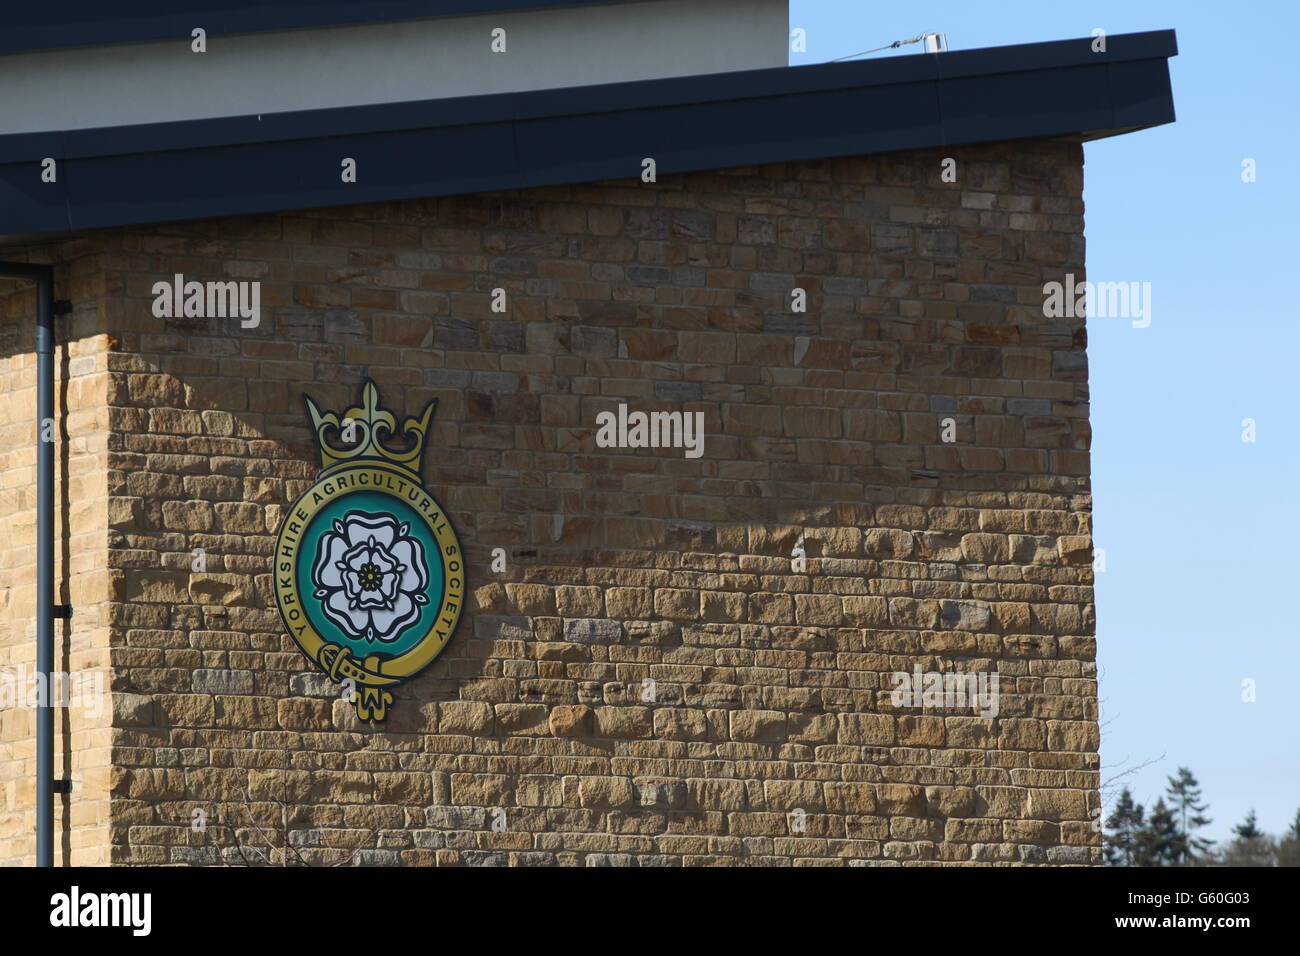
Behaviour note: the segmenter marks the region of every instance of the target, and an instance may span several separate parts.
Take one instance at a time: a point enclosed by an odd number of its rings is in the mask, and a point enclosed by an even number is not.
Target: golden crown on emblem
[[[398,430],[396,417],[389,411],[380,408],[378,389],[369,378],[363,384],[361,404],[345,410],[341,418],[333,411],[323,411],[304,393],[303,398],[310,416],[320,452],[323,473],[339,466],[366,460],[377,460],[394,465],[419,480],[422,456],[430,422],[439,399],[431,399],[418,417],[407,417]],[[409,440],[411,447],[404,449],[390,449],[382,443],[398,435]],[[352,443],[342,449],[326,440],[326,433],[332,430],[336,437]]]

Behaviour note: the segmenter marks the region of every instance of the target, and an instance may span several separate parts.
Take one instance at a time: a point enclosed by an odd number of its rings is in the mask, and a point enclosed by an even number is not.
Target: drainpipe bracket
[[[53,617],[57,619],[70,619],[72,616],[72,606],[64,604],[57,604],[53,606]]]
[[[62,315],[70,313],[73,308],[71,301],[64,299],[58,299],[53,301],[52,306],[53,315]]]
[[[52,792],[56,794],[70,794],[72,791],[72,781],[68,779],[52,780]]]

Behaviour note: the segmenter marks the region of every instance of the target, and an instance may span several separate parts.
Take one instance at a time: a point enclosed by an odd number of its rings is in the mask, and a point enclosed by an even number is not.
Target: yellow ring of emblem
[[[276,601],[284,626],[297,645],[337,683],[349,679],[362,686],[375,688],[395,685],[412,677],[433,662],[449,643],[461,616],[466,586],[464,556],[457,536],[442,506],[408,471],[373,461],[352,463],[322,472],[315,483],[296,500],[286,515],[278,535],[273,566]],[[297,566],[302,537],[319,511],[334,500],[357,491],[383,491],[395,488],[418,490],[422,498],[411,506],[427,525],[438,546],[444,581],[442,604],[432,630],[411,649],[393,657],[368,656],[363,659],[355,658],[347,648],[323,638],[314,628],[302,606],[297,585]]]

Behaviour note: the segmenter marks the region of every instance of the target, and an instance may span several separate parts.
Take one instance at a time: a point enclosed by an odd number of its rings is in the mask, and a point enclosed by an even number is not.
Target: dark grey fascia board
[[[1091,52],[1092,39],[551,90],[86,130],[0,136],[0,234],[42,234],[120,225],[224,216],[640,176],[642,158],[654,157],[659,174],[1040,137],[1102,138],[1175,120],[1167,59],[1178,52],[1173,31],[1108,36],[1106,54]],[[54,185],[40,182],[40,160],[57,158],[61,175]],[[339,174],[343,156],[358,160],[358,183],[342,184]]]
[[[569,7],[643,2],[639,0],[412,0],[174,0],[132,0],[116,4],[102,0],[65,0],[56,4],[39,3],[7,4],[0,36],[0,54],[90,46],[175,40],[189,44],[192,30],[200,26],[210,36],[346,26],[404,20],[483,14],[537,11]]]

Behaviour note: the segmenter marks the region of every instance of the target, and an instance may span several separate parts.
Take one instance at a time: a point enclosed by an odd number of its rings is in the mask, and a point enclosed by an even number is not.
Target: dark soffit
[[[1175,118],[1167,59],[1178,53],[1173,30],[1109,36],[1106,53],[1093,53],[1091,38],[985,49],[537,91],[118,127],[0,136],[0,235],[25,235],[601,180],[639,177],[643,158],[654,157],[659,176],[700,170],[1041,137],[1094,139],[1172,122]],[[41,183],[41,159],[58,160],[57,182]],[[357,160],[357,183],[341,182],[342,157]]]

